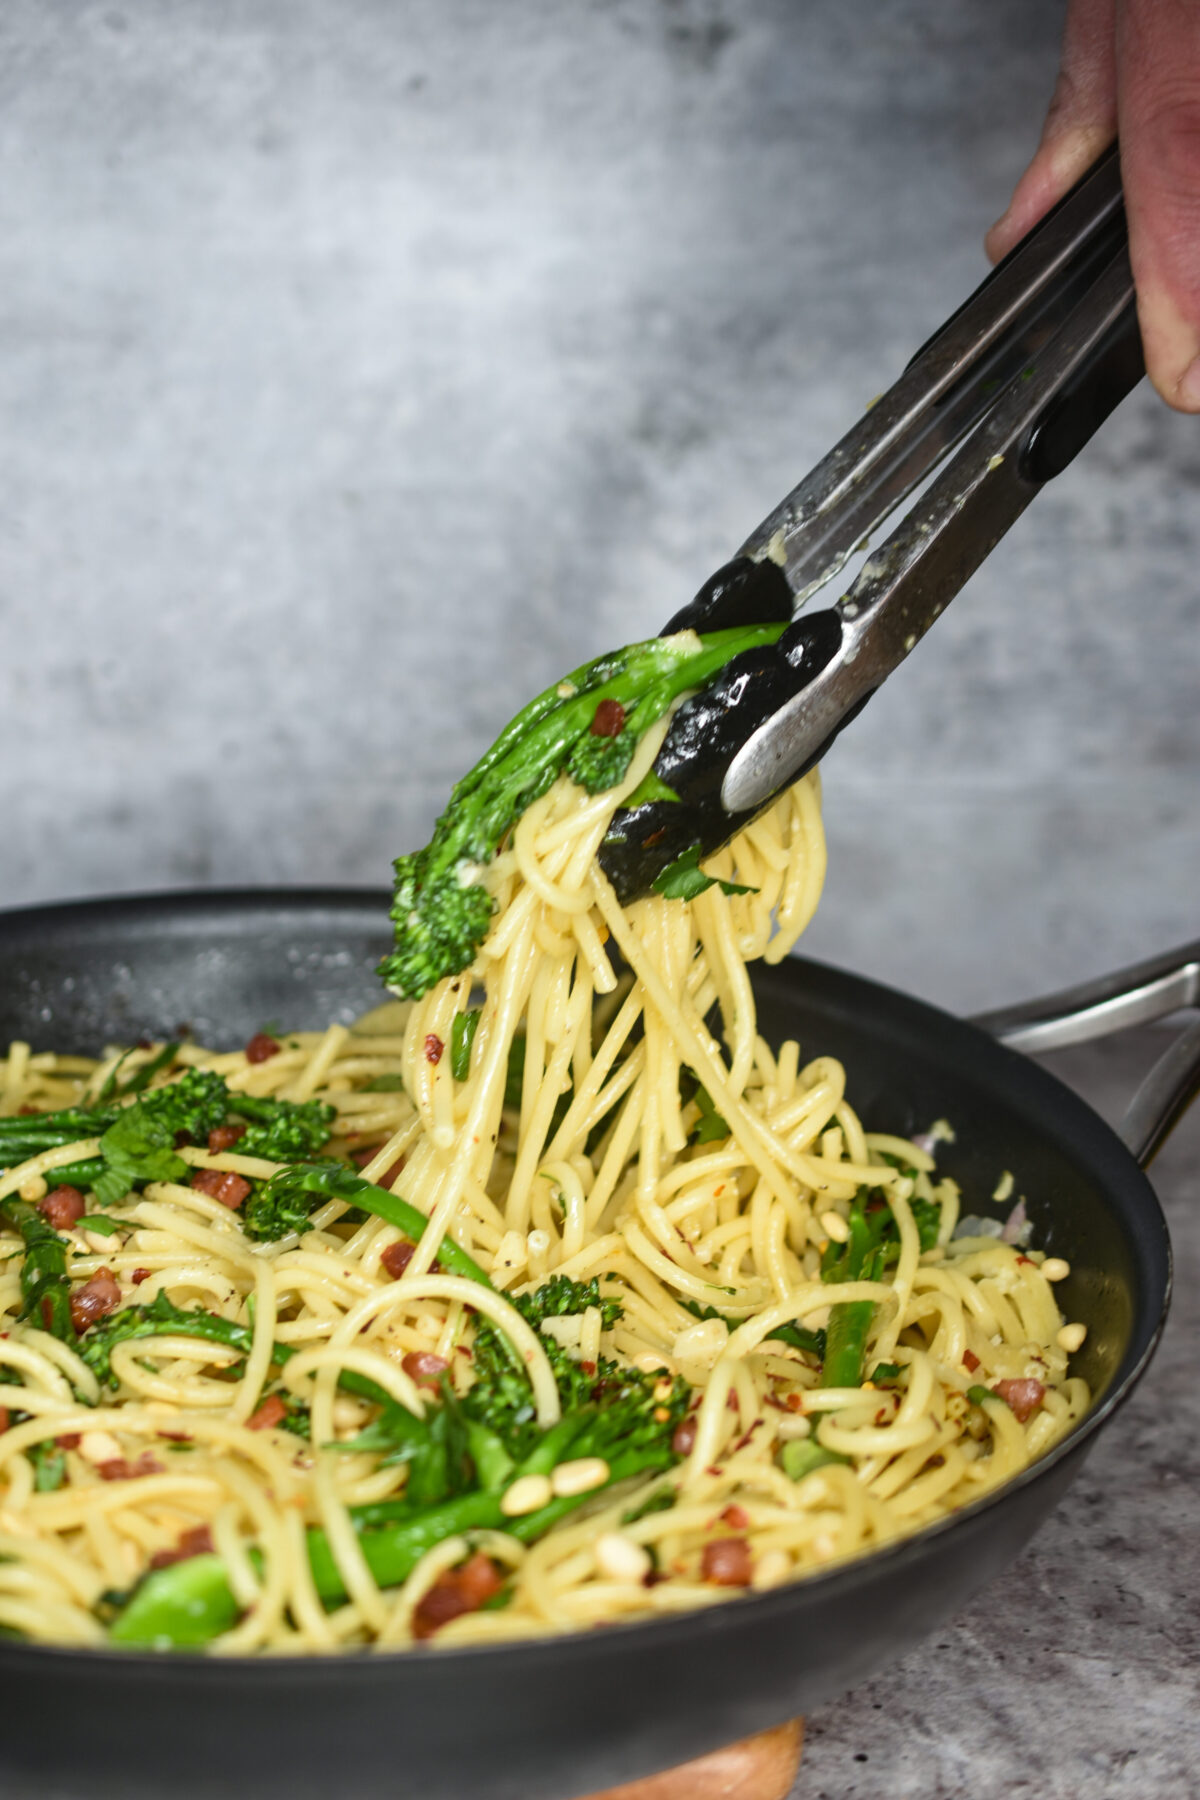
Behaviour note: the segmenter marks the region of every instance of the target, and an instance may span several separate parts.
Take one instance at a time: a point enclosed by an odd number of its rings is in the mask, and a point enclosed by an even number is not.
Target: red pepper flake
[[[286,1416],[287,1409],[284,1401],[280,1395],[274,1394],[266,1397],[246,1422],[247,1429],[254,1430],[272,1429],[278,1426]]]
[[[381,1254],[380,1263],[391,1278],[398,1279],[403,1275],[415,1253],[415,1245],[408,1241],[402,1239],[387,1246]]]
[[[443,1040],[434,1033],[429,1033],[424,1040],[424,1054],[426,1059],[430,1064],[435,1066],[439,1063],[445,1048]]]
[[[661,827],[643,838],[642,843],[642,847],[647,849],[653,847],[662,841],[667,836],[665,827]]]
[[[163,1467],[149,1452],[144,1452],[134,1463],[124,1458],[109,1460],[97,1466],[97,1472],[103,1481],[118,1481],[131,1480],[164,1472]]]
[[[579,1367],[585,1374],[590,1376],[595,1374],[597,1370],[597,1362],[590,1360],[581,1360]]]
[[[191,1187],[207,1194],[232,1211],[240,1207],[251,1191],[251,1183],[243,1177],[233,1172],[213,1169],[199,1169],[192,1174]]]
[[[0,1405],[0,1436],[9,1429],[11,1421],[11,1416],[9,1408]]]
[[[56,1231],[70,1231],[87,1210],[86,1201],[82,1192],[73,1186],[63,1185],[50,1191],[37,1205],[37,1210]]]
[[[121,1299],[120,1285],[107,1267],[101,1267],[92,1278],[73,1291],[70,1298],[70,1313],[73,1326],[77,1334],[82,1334],[93,1324],[105,1317],[119,1306]]]
[[[786,1398],[787,1409],[794,1413],[802,1413],[804,1409],[804,1400],[800,1393],[793,1391],[788,1394]]]
[[[38,1116],[39,1109],[31,1105],[25,1104],[18,1109],[18,1116]]]
[[[941,1453],[937,1453],[929,1459],[925,1466],[930,1469],[935,1469],[944,1466],[945,1462],[945,1456]]]
[[[131,1272],[130,1281],[135,1286],[140,1285],[151,1276],[151,1269],[141,1267],[137,1267]]]
[[[998,1381],[993,1389],[1010,1407],[1019,1422],[1024,1423],[1041,1407],[1046,1390],[1044,1384],[1035,1379],[1014,1378]]]
[[[694,1418],[687,1418],[682,1421],[674,1432],[671,1445],[673,1453],[679,1457],[685,1457],[690,1454],[694,1446],[697,1432],[697,1425]]]
[[[720,1514],[721,1521],[732,1529],[738,1531],[743,1531],[747,1529],[750,1523],[749,1516],[743,1507],[735,1503],[730,1503]]]
[[[81,1439],[81,1433],[67,1433],[59,1436],[54,1440],[57,1447],[63,1450],[73,1450],[79,1447]]]
[[[1036,1266],[1031,1258],[1023,1254],[1019,1254],[1015,1260],[1017,1264],[1025,1264],[1029,1266]]]
[[[423,1351],[413,1351],[406,1354],[402,1360],[402,1368],[419,1385],[437,1386],[441,1377],[449,1367],[449,1362],[434,1353]]]
[[[886,1407],[881,1407],[874,1416],[873,1422],[876,1427],[880,1427],[887,1422],[889,1409]]]
[[[702,1552],[701,1563],[702,1579],[714,1585],[746,1587],[750,1584],[752,1577],[752,1560],[748,1541],[743,1538],[723,1538],[706,1544]]]
[[[503,1578],[494,1563],[480,1551],[464,1564],[441,1575],[416,1606],[413,1617],[414,1637],[427,1640],[452,1619],[478,1610],[502,1588]]]
[[[265,1032],[261,1031],[253,1035],[244,1048],[246,1057],[251,1064],[261,1064],[280,1052],[281,1046],[279,1042]]]
[[[207,1147],[210,1152],[216,1154],[231,1149],[245,1134],[247,1126],[239,1124],[223,1124],[212,1129],[208,1134]]]
[[[199,1555],[213,1552],[214,1546],[209,1526],[203,1525],[185,1531],[180,1535],[174,1548],[160,1550],[151,1557],[149,1565],[150,1570],[165,1568]]]
[[[161,1429],[156,1434],[159,1438],[174,1442],[189,1443],[193,1441],[189,1434],[179,1431]]]
[[[598,703],[589,729],[591,735],[604,738],[616,738],[624,728],[626,721],[626,713],[622,704],[615,699],[605,698]]]
[[[963,1354],[963,1361],[964,1365],[969,1372],[975,1372],[980,1366],[980,1359],[968,1347]]]

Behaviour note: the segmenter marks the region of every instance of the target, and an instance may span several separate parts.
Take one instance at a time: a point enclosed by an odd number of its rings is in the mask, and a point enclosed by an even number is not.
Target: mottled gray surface
[[[979,239],[1023,160],[1051,79],[1059,8],[1040,0],[949,6],[936,0],[408,0],[7,0],[0,12],[0,670],[5,779],[0,903],[168,884],[385,879],[390,855],[420,839],[449,783],[524,695],[602,646],[653,630],[841,431],[984,271]],[[1032,513],[828,762],[831,885],[809,947],[957,1006],[994,1003],[1191,936],[1198,876],[1200,432],[1141,392]]]
[[[886,1675],[810,1718],[805,1753],[793,1800],[1188,1800],[1200,1793],[1200,1614],[1196,1605],[1200,1527],[1200,1387],[1196,1375],[1200,1322],[1200,1113],[1197,1108],[1160,1155],[1153,1175],[1171,1227],[1176,1259],[1175,1301],[1162,1345],[1140,1390],[1109,1427],[1073,1488],[1026,1554],[946,1630]],[[1132,1039],[1060,1054],[1047,1062],[1114,1121],[1165,1035],[1151,1029]]]

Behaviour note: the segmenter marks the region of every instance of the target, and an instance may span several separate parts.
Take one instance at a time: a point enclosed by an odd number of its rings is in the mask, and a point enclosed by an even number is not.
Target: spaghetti
[[[105,1141],[95,1130],[22,1159],[0,1178],[0,1628],[40,1641],[80,1645],[200,1642],[219,1655],[482,1643],[673,1612],[784,1583],[880,1546],[971,1503],[1046,1451],[1087,1409],[1088,1387],[1067,1368],[1083,1327],[1065,1325],[1053,1292],[1066,1264],[991,1237],[959,1235],[959,1193],[924,1147],[863,1130],[837,1061],[759,1036],[747,963],[785,957],[815,910],[825,867],[817,778],[810,774],[705,866],[716,881],[688,901],[655,895],[622,909],[595,860],[612,813],[648,772],[663,726],[645,735],[620,786],[590,798],[563,775],[525,811],[486,877],[498,907],[474,965],[408,1005],[392,1001],[355,1027],[261,1038],[244,1053],[155,1045],[95,1061],[12,1045],[0,1069],[0,1122],[93,1107],[115,1080],[153,1096],[196,1071],[223,1079],[231,1107],[271,1099],[332,1108],[321,1157],[301,1162],[309,1210],[278,1236],[253,1236],[251,1195],[273,1195],[289,1161],[250,1151],[224,1128],[165,1150],[185,1169],[63,1215],[58,1171],[92,1166]],[[661,1413],[663,1440],[642,1470],[622,1476],[622,1456],[546,1451],[563,1430],[566,1365],[576,1386],[597,1369],[648,1385],[647,1431]],[[487,1343],[527,1389],[522,1445],[487,1473],[495,1448],[468,1409],[485,1376]],[[449,1493],[420,1511],[411,1434],[451,1428],[462,1406],[471,1448]],[[30,1258],[43,1257],[51,1290],[57,1243],[75,1329],[30,1306]],[[120,1621],[173,1584],[166,1629],[122,1634]],[[88,1335],[136,1312],[140,1327],[99,1362]],[[561,1310],[520,1306],[557,1279]],[[200,1622],[192,1639],[169,1625],[190,1607]],[[406,1552],[385,1562],[380,1535]]]

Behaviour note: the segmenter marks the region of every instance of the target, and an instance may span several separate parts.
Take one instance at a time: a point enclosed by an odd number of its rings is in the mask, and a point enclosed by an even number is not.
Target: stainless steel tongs
[[[708,855],[820,758],[836,735],[909,653],[1041,488],[1067,465],[1144,373],[1117,155],[1114,145],[923,347],[900,378],[748,538],[737,559],[713,576],[667,630],[792,620],[776,646],[735,659],[709,691],[684,704],[673,722],[655,768],[679,801],[658,800],[618,813],[601,859],[624,900],[644,891],[672,860],[696,844]],[[927,480],[929,484],[831,609],[800,610],[898,506]]]

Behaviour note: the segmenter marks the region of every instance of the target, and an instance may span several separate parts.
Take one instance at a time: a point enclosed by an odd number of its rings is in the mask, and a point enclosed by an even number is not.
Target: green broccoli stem
[[[276,1184],[316,1195],[343,1200],[392,1224],[414,1242],[419,1241],[428,1223],[428,1217],[401,1197],[350,1172],[336,1162],[292,1164],[271,1177],[266,1187]],[[492,1284],[483,1268],[449,1237],[444,1237],[435,1258],[451,1273],[490,1288]]]
[[[222,1560],[213,1552],[149,1573],[110,1628],[110,1640],[115,1644],[183,1649],[199,1647],[231,1628],[240,1614]],[[569,1513],[604,1490],[598,1487],[585,1494],[558,1497],[537,1511],[512,1520],[502,1512],[500,1491],[475,1491],[377,1529],[362,1531],[358,1540],[368,1567],[379,1586],[392,1587],[404,1581],[425,1553],[447,1538],[475,1530],[502,1529],[523,1542],[533,1542]],[[307,1550],[317,1593],[330,1606],[345,1598],[346,1589],[324,1531],[316,1527],[307,1532]],[[639,1474],[667,1468],[674,1459],[668,1445],[655,1445],[622,1453],[612,1459],[606,1488]],[[534,1472],[529,1457],[516,1473]]]
[[[831,1309],[825,1336],[825,1350],[820,1385],[827,1388],[854,1387],[861,1385],[867,1338],[875,1312],[875,1304],[869,1300],[837,1303]],[[840,1256],[822,1272],[825,1281],[847,1282],[861,1279],[867,1262],[873,1251],[873,1233],[858,1202],[852,1207],[848,1223],[850,1235]]]
[[[391,913],[396,928],[396,949],[380,966],[381,977],[400,995],[418,999],[441,979],[467,968],[490,925],[495,900],[478,882],[477,871],[493,859],[503,839],[523,813],[565,771],[591,793],[603,792],[623,780],[638,741],[682,693],[704,687],[731,659],[746,650],[775,642],[786,627],[776,624],[729,629],[701,636],[688,632],[635,644],[585,666],[537,697],[507,726],[488,752],[457,785],[426,849],[397,859],[395,898]],[[604,702],[612,703],[611,731],[592,732]]]
[[[118,1117],[118,1109],[68,1109],[56,1113],[17,1115],[0,1119],[0,1168],[11,1168],[46,1151],[99,1136]]]
[[[50,1188],[69,1186],[82,1190],[94,1189],[96,1181],[103,1175],[108,1166],[103,1157],[97,1157],[43,1171],[43,1178]]]
[[[825,1358],[819,1385],[828,1388],[855,1387],[861,1384],[867,1338],[875,1311],[875,1304],[869,1300],[840,1303],[831,1308],[826,1334]]]

